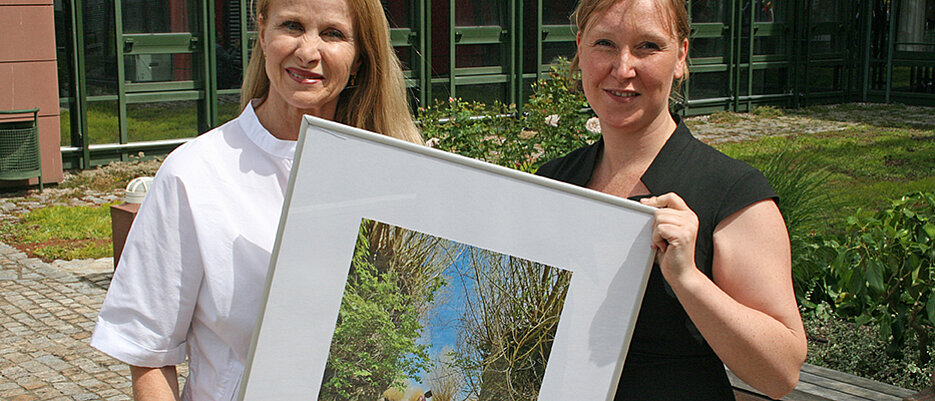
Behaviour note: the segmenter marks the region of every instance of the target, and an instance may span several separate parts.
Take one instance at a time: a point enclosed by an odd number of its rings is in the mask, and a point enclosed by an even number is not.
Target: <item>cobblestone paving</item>
[[[5,244],[0,243],[0,400],[22,401],[37,400],[129,400],[131,392],[128,367],[89,346],[88,342],[109,281],[109,273],[80,276],[53,267],[37,259],[27,258],[25,254]]]

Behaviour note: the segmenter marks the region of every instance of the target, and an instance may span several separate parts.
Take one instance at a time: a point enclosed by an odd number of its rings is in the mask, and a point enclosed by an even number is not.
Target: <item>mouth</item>
[[[615,90],[605,89],[605,93],[606,92],[614,97],[619,98],[623,100],[630,99],[640,96],[640,93],[632,91],[625,91],[627,90],[621,91]]]
[[[320,74],[295,68],[286,68],[286,71],[290,77],[298,82],[303,83],[312,83],[320,81],[324,79],[324,76]]]

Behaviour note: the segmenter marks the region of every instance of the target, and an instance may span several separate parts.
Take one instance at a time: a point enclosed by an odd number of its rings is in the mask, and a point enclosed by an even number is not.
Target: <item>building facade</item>
[[[86,168],[143,152],[149,154],[166,152],[188,139],[237,115],[239,86],[256,33],[246,0],[54,0],[54,9],[61,122],[61,152],[64,168]],[[895,102],[935,105],[935,0],[688,0],[693,25],[690,54],[691,77],[683,90],[688,115],[724,110],[743,111],[762,104],[795,107],[811,104],[858,101]],[[384,5],[392,26],[392,40],[403,63],[414,108],[449,98],[522,104],[532,82],[542,77],[550,62],[559,56],[570,57],[575,53],[575,35],[568,18],[576,0],[384,0]]]

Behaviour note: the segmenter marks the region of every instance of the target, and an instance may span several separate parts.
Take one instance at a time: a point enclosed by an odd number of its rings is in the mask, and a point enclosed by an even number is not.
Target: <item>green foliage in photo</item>
[[[394,270],[379,272],[372,261],[367,227],[362,226],[359,233],[330,351],[324,379],[319,400],[376,400],[389,388],[402,384],[406,378],[413,378],[428,366],[429,358],[425,346],[416,343],[423,329],[419,321],[419,314],[415,304],[401,288],[400,279]]]

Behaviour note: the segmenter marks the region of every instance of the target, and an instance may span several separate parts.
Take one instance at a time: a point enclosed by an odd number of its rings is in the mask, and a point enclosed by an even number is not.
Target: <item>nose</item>
[[[309,32],[302,36],[298,43],[294,53],[299,60],[304,64],[311,64],[317,61],[321,58],[320,47],[322,42],[320,36],[314,32]]]
[[[631,52],[626,49],[621,49],[615,58],[612,67],[611,75],[618,80],[633,79],[636,75],[636,70],[635,65],[636,61]]]

